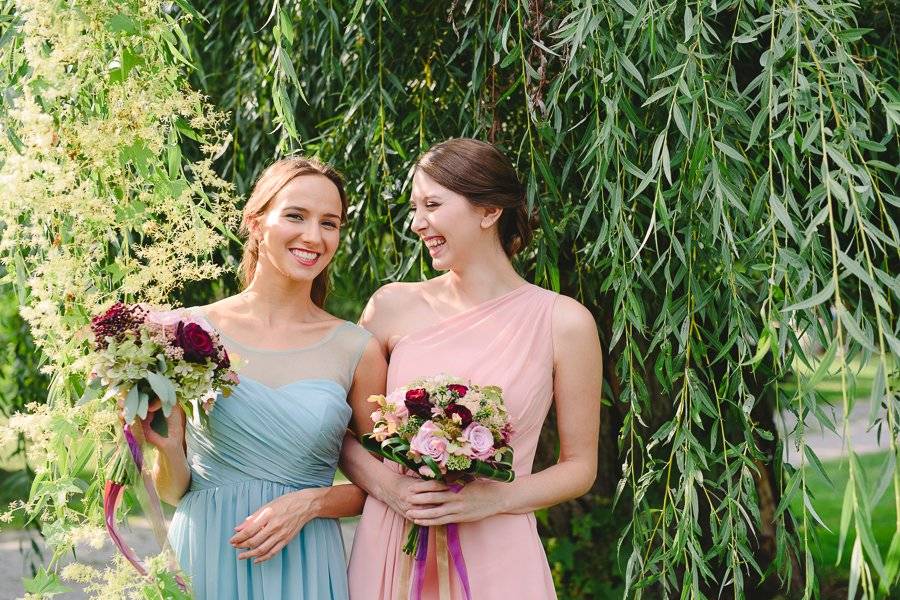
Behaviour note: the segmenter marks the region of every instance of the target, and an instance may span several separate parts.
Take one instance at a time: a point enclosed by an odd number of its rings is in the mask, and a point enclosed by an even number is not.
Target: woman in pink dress
[[[524,190],[508,158],[491,145],[471,139],[453,139],[433,146],[418,162],[412,185],[413,230],[426,246],[435,269],[446,273],[425,282],[387,284],[372,296],[360,323],[373,333],[389,361],[388,392],[417,378],[444,373],[469,379],[477,385],[500,385],[512,421],[515,481],[509,484],[476,479],[455,492],[440,483],[405,474],[397,464],[379,461],[354,442],[345,444],[342,467],[352,480],[369,493],[353,545],[349,570],[351,600],[394,600],[411,597],[407,584],[411,557],[402,553],[410,520],[424,527],[457,523],[473,599],[480,600],[556,598],[551,575],[532,512],[580,496],[589,490],[596,475],[600,404],[601,358],[596,324],[590,312],[576,301],[525,282],[509,261],[531,238]],[[552,402],[555,402],[560,443],[558,463],[536,474],[531,471],[540,432]],[[422,599],[448,597],[440,591],[434,539],[431,535]],[[462,600],[467,597],[451,566],[448,600]]]

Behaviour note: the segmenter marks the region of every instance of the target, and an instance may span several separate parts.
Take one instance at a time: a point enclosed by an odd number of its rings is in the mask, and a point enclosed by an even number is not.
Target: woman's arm
[[[145,441],[156,447],[158,454],[156,462],[151,472],[152,479],[161,500],[175,507],[190,486],[191,474],[186,458],[185,441],[185,415],[181,406],[175,406],[167,419],[168,425],[168,435],[164,438],[150,427],[155,412],[161,408],[160,400],[155,400],[148,409],[148,417],[141,422],[141,431]]]
[[[286,494],[264,505],[235,527],[235,534],[230,540],[232,547],[249,549],[238,555],[238,559],[253,559],[258,564],[271,558],[293,539],[306,523],[315,518],[341,518],[360,514],[365,498],[364,492],[354,484],[343,484],[319,488],[310,488]],[[376,340],[371,339],[358,363],[348,398],[354,412],[353,423],[357,421],[357,407],[366,404],[366,400],[370,395],[383,393],[386,373],[386,364]]]
[[[521,477],[510,483],[479,480],[466,485],[458,492],[433,492],[417,494],[412,502],[418,506],[406,512],[406,517],[421,525],[434,525],[479,520],[497,513],[528,513],[581,496],[589,490],[596,479],[602,369],[602,358],[596,324],[590,312],[574,299],[560,296],[555,306],[553,316],[554,368],[554,395],[561,452],[557,464],[537,473]]]
[[[368,396],[353,398],[353,417],[351,423],[351,432],[345,436],[340,465],[342,472],[358,486],[402,515],[412,507],[411,500],[414,494],[423,491],[441,491],[449,489],[443,484],[404,475],[388,467],[382,459],[376,457],[363,448],[358,440],[359,436],[371,432],[374,426],[371,416],[375,406],[367,401]],[[381,392],[385,389],[387,370],[386,356],[389,352],[389,342],[396,328],[390,321],[394,312],[403,310],[404,300],[401,287],[394,284],[388,284],[377,291],[368,302],[361,316],[360,325],[373,333],[373,343],[381,356],[384,369]]]

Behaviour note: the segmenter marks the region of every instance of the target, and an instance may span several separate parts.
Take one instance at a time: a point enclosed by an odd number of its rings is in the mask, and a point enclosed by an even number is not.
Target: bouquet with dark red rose
[[[509,444],[512,431],[500,388],[495,386],[476,386],[464,380],[445,375],[415,381],[384,396],[372,396],[368,399],[379,407],[371,415],[375,425],[372,433],[362,436],[362,444],[368,450],[418,473],[422,478],[446,480],[456,492],[460,489],[458,482],[480,477],[506,482],[514,481],[513,451]],[[413,598],[418,600],[422,592],[428,543],[429,529],[412,524],[403,552],[415,555],[410,590]],[[465,565],[456,524],[435,528],[436,547],[439,553],[447,551],[460,579],[466,599],[471,597]],[[408,583],[403,575],[400,589],[405,589]],[[442,570],[439,563],[439,578],[449,577]]]
[[[98,399],[123,407],[123,442],[110,467],[104,495],[104,510],[108,532],[117,547],[139,572],[146,574],[146,568],[121,538],[116,528],[115,515],[125,486],[132,473],[137,472],[149,499],[148,514],[160,539],[164,542],[164,523],[160,504],[149,474],[145,471],[142,448],[132,431],[134,419],[147,419],[151,398],[158,398],[161,406],[151,425],[161,435],[167,435],[165,418],[179,403],[194,423],[198,424],[211,411],[218,394],[228,395],[238,379],[231,367],[231,361],[216,332],[202,316],[187,310],[157,310],[145,305],[116,303],[105,312],[91,319],[93,350],[86,358],[91,370],[82,403]]]

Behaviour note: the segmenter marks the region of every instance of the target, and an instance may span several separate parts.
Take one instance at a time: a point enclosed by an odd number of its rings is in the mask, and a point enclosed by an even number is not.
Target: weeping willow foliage
[[[737,597],[779,588],[810,598],[819,592],[813,553],[817,515],[806,477],[822,465],[804,441],[807,419],[847,434],[857,364],[877,364],[868,420],[889,452],[878,482],[865,481],[849,434],[844,441],[851,457],[840,531],[842,552],[851,552],[850,596],[876,597],[896,588],[900,533],[885,553],[872,539],[871,508],[883,494],[892,494],[900,532],[900,479],[897,468],[899,251],[897,221],[898,56],[891,3],[760,1],[457,2],[416,5],[363,1],[276,2],[261,12],[249,4],[198,3],[208,20],[188,33],[199,85],[234,116],[235,141],[223,167],[242,186],[274,153],[297,146],[337,164],[348,175],[355,200],[344,252],[335,270],[337,303],[390,280],[427,276],[427,261],[408,230],[409,169],[422,149],[452,135],[491,139],[513,157],[525,180],[540,234],[518,266],[537,283],[574,295],[595,311],[609,352],[602,466],[595,492],[564,513],[573,520],[545,520],[546,538],[579,557],[555,565],[562,595],[596,598],[601,592],[596,559],[603,527],[621,537],[619,556],[629,597]],[[843,394],[837,423],[814,385],[834,373],[841,376]],[[772,417],[787,411],[799,417],[789,441],[777,439]],[[630,517],[625,524],[596,525],[611,496]],[[803,364],[796,389],[779,384]],[[802,468],[782,462],[785,443]]]
[[[27,440],[27,457],[35,473],[29,498],[1,516],[8,521],[16,511],[38,524],[52,550],[51,569],[81,541],[103,541],[101,495],[112,442],[119,427],[116,411],[95,401],[78,402],[87,376],[84,360],[89,318],[116,300],[161,303],[185,283],[218,277],[223,268],[209,258],[212,251],[224,245],[237,217],[232,185],[218,177],[210,166],[229,137],[222,127],[224,115],[212,109],[203,95],[188,86],[185,75],[187,60],[178,49],[184,14],[153,0],[124,2],[0,1],[0,90],[2,94],[0,152],[0,257],[5,287],[15,289],[21,316],[27,321],[51,381],[46,404],[30,404],[26,413],[12,416],[0,433],[0,446],[22,434]],[[75,567],[79,580],[98,579],[93,591],[118,599],[147,585],[121,561],[105,574]],[[39,595],[61,592],[56,576],[44,571],[26,584],[26,591]],[[159,598],[164,590],[177,592],[176,582],[169,576],[149,584]],[[165,567],[165,560],[150,560],[153,572]],[[197,156],[185,159],[181,148]]]
[[[819,518],[807,477],[823,468],[805,440],[809,421],[842,432],[850,461],[839,533],[842,553],[850,553],[849,597],[878,598],[897,592],[900,561],[900,474],[898,470],[900,257],[898,222],[898,50],[894,21],[897,3],[803,0],[659,2],[652,0],[389,3],[379,0],[279,0],[269,3],[204,1],[163,8],[167,15],[194,14],[174,39],[154,42],[194,66],[190,81],[230,116],[231,144],[215,165],[244,194],[264,164],[293,148],[321,156],[345,172],[353,203],[341,253],[335,262],[332,306],[349,314],[378,284],[430,275],[428,261],[408,227],[409,170],[422,150],[447,137],[470,136],[493,141],[512,157],[525,180],[539,235],[517,264],[528,279],[579,298],[596,314],[606,350],[601,470],[593,493],[542,517],[542,527],[561,597],[602,598],[609,580],[602,570],[618,565],[627,597],[757,597],[778,590],[806,598],[818,595],[815,531]],[[865,480],[846,417],[859,401],[868,402],[868,420],[888,452],[877,481]],[[885,493],[893,497],[896,531],[889,549],[876,546],[870,509]],[[853,385],[860,364],[877,365],[871,397],[857,400]],[[814,386],[834,374],[841,379],[842,405],[831,408]],[[776,432],[774,416],[793,412],[797,424],[784,440]],[[548,431],[539,462],[553,461],[553,433]],[[1,42],[4,65],[13,59],[16,46]],[[798,469],[782,460],[786,451],[797,457]],[[796,374],[797,386],[781,385]]]

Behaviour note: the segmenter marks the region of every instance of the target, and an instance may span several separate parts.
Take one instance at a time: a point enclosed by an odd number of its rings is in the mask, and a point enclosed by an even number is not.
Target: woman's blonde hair
[[[298,156],[291,156],[277,161],[265,169],[259,177],[243,210],[240,234],[246,239],[241,264],[241,279],[244,289],[252,282],[255,274],[259,256],[258,240],[251,235],[251,223],[264,214],[275,196],[289,183],[298,177],[309,175],[320,175],[329,179],[337,188],[341,202],[341,222],[346,220],[348,204],[342,177],[334,168],[313,158]],[[322,307],[328,292],[328,265],[314,280],[310,297],[317,306]]]

